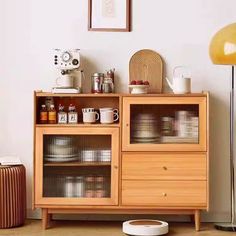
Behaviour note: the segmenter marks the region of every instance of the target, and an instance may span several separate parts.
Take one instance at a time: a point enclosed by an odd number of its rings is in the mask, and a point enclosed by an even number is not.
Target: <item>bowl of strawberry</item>
[[[148,81],[138,80],[132,80],[129,85],[129,87],[131,90],[131,94],[146,94],[148,91],[148,89],[150,85]]]

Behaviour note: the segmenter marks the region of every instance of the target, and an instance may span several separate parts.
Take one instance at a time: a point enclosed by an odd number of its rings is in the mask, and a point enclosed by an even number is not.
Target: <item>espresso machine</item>
[[[59,49],[55,49],[54,52],[54,64],[59,73],[59,77],[56,79],[55,83],[55,87],[52,88],[52,93],[82,93],[82,81],[84,77],[84,75],[83,71],[80,67],[81,65],[79,49],[65,50]]]

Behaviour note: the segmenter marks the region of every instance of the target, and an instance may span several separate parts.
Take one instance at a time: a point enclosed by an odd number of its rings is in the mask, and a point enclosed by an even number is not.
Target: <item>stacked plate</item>
[[[47,138],[47,142],[45,144],[44,155],[44,159],[45,161],[54,162],[65,162],[74,161],[78,160],[78,149],[76,146],[75,141],[73,137],[63,136],[54,136]]]
[[[131,131],[131,141],[137,143],[154,143],[158,142],[160,137],[159,138],[158,129],[158,124],[157,119],[154,114],[145,113],[141,113],[136,116],[135,117],[131,122],[132,122]]]

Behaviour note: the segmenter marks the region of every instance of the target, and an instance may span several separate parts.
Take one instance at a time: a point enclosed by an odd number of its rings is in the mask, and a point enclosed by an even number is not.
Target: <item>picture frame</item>
[[[131,0],[88,0],[88,30],[91,31],[97,31],[118,32],[127,32],[131,31]]]

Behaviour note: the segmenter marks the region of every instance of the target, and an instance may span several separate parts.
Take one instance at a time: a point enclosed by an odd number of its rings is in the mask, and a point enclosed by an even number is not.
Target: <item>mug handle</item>
[[[113,109],[114,114],[115,113],[118,113],[118,109]]]
[[[95,120],[96,118],[96,121],[99,120],[100,117],[98,112],[95,112],[96,116]]]
[[[115,113],[114,111],[114,122],[117,121],[118,121],[119,117],[119,116],[118,112]],[[116,117],[116,118],[115,119],[115,117]]]

